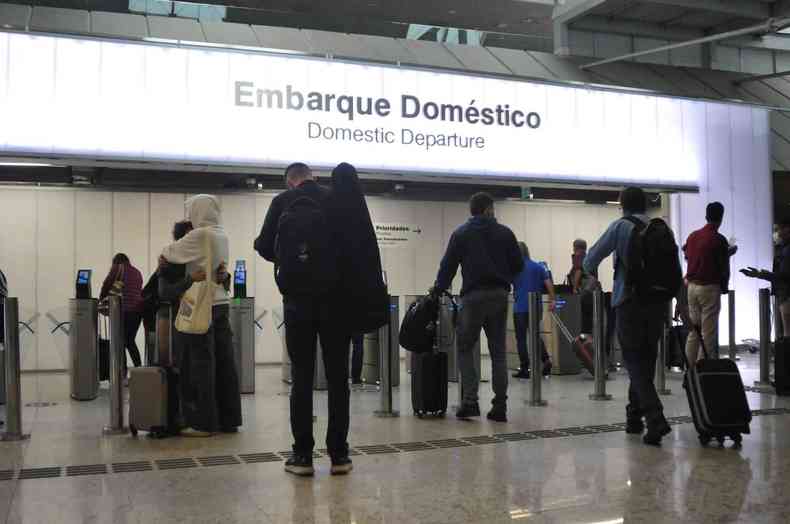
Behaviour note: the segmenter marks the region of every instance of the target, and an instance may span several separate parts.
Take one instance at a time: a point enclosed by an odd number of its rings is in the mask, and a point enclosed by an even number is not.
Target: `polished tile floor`
[[[318,459],[315,479],[298,479],[282,473],[282,462],[248,463],[161,470],[156,460],[240,455],[289,450],[288,395],[277,368],[258,368],[256,395],[244,398],[245,427],[240,434],[203,440],[103,437],[100,432],[108,417],[106,390],[95,402],[71,402],[65,374],[23,375],[23,402],[53,402],[57,405],[23,409],[24,428],[32,437],[25,443],[0,443],[0,471],[56,466],[100,465],[136,461],[154,465],[152,471],[121,473],[108,466],[108,474],[69,477],[64,467],[57,478],[0,481],[0,523],[207,522],[447,523],[550,522],[555,523],[686,522],[790,522],[790,503],[786,495],[790,487],[790,414],[756,416],[742,449],[700,448],[692,424],[677,424],[661,448],[650,448],[619,431],[594,434],[354,457],[356,470],[348,477],[329,477],[327,458]],[[547,408],[528,407],[529,381],[511,383],[510,422],[502,425],[485,421],[419,420],[411,415],[408,374],[402,372],[403,382],[395,397],[402,416],[389,420],[371,415],[380,405],[377,391],[355,391],[352,395],[351,446],[417,442],[622,422],[626,381],[622,373],[607,383],[612,402],[588,401],[594,383],[586,376],[553,377],[543,382]],[[663,397],[668,417],[689,414],[678,376],[668,379],[673,394]],[[752,409],[789,408],[790,401],[768,394],[748,393]],[[326,426],[325,393],[316,393],[316,438],[320,443]],[[756,379],[756,360],[745,355],[742,366],[747,385]],[[483,405],[491,398],[489,384],[480,387]],[[450,397],[454,400],[457,390],[451,384]]]

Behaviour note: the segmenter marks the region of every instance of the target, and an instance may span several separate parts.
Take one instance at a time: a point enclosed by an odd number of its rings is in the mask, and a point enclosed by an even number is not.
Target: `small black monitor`
[[[76,285],[76,299],[88,299],[92,298],[91,282],[92,270],[88,269],[80,269],[77,274]]]
[[[246,276],[246,261],[242,260],[237,260],[236,262],[234,274],[234,298],[246,298],[246,287],[247,283]]]

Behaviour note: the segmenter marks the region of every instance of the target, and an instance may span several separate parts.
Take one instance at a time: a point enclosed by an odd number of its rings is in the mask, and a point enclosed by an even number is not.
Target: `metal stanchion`
[[[734,361],[737,359],[737,346],[736,341],[735,318],[735,290],[728,290],[728,320],[729,342],[729,358]]]
[[[754,383],[756,387],[770,387],[770,361],[771,339],[771,322],[770,299],[770,290],[766,288],[759,290],[759,331],[760,335],[759,346],[759,380]]]
[[[398,347],[396,341],[393,345],[393,339],[394,335],[397,331],[394,327],[398,324],[397,313],[397,302],[393,303],[398,298],[390,296],[390,315],[389,322],[379,330],[379,354],[380,376],[380,410],[374,412],[375,416],[383,418],[393,418],[399,416],[399,412],[393,409],[393,390],[392,383],[393,371],[392,361],[394,348]],[[397,372],[401,372],[398,366]]]
[[[126,434],[128,430],[124,423],[124,405],[123,362],[125,358],[124,345],[124,332],[121,297],[111,295],[108,299],[109,303],[110,357],[110,418],[109,425],[104,428],[103,433],[108,435]]]
[[[22,418],[20,360],[18,299],[9,297],[5,299],[4,315],[5,327],[5,343],[4,347],[5,357],[5,381],[6,403],[6,430],[2,435],[2,441],[20,441],[30,437],[22,433]]]
[[[671,395],[671,390],[666,385],[666,357],[669,347],[669,317],[668,316],[664,323],[661,340],[659,341],[655,380],[656,388],[659,395]]]
[[[539,322],[542,311],[542,294],[535,292],[530,292],[528,295],[529,320],[528,333],[528,340],[532,371],[531,378],[531,397],[529,402],[530,406],[537,407],[546,406],[547,402],[542,399],[542,378],[543,370],[542,353],[540,349],[540,335]]]
[[[593,328],[594,364],[594,376],[595,388],[594,393],[589,395],[590,400],[611,400],[612,396],[606,393],[607,368],[604,338],[604,298],[603,293],[600,289],[593,292]]]

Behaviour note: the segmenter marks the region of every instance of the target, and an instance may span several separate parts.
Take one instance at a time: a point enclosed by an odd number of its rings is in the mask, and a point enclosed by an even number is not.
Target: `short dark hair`
[[[706,210],[706,221],[714,223],[721,223],[723,219],[725,209],[722,203],[718,202],[712,202],[707,205]]]
[[[494,205],[494,198],[489,194],[484,192],[480,192],[473,195],[470,200],[470,211],[471,215],[476,216],[482,215],[486,211]]]
[[[175,223],[173,227],[172,235],[174,240],[177,241],[187,235],[193,228],[191,221],[187,220],[183,220]]]
[[[128,256],[126,254],[122,253],[118,253],[113,257],[113,261],[111,262],[115,265],[124,264],[130,264],[130,260]]]
[[[300,162],[294,162],[287,166],[284,173],[286,179],[292,171],[297,172],[301,174],[306,174],[310,172],[310,168],[307,164]]]
[[[647,199],[646,195],[642,189],[637,187],[627,187],[620,193],[620,203],[624,212],[633,214],[638,213],[645,213],[647,208]]]

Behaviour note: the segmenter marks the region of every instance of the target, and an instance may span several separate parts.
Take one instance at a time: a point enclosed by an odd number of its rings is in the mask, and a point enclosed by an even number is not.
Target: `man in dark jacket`
[[[450,286],[460,264],[463,281],[461,292],[462,305],[458,320],[458,354],[462,383],[463,401],[456,415],[460,420],[481,415],[478,403],[479,373],[476,367],[473,351],[479,339],[481,328],[486,332],[492,364],[492,383],[495,396],[492,410],[487,414],[490,420],[505,422],[507,418],[507,396],[508,376],[505,345],[509,290],[514,279],[522,270],[524,265],[515,235],[509,228],[498,223],[494,215],[494,199],[486,193],[477,193],[470,200],[471,218],[453,233],[441,263],[433,293],[446,291]]]
[[[338,306],[338,293],[331,292],[309,293],[284,293],[283,302],[286,337],[286,348],[292,364],[292,389],[290,399],[290,411],[291,427],[295,442],[293,448],[294,456],[285,463],[285,471],[300,476],[312,476],[314,472],[312,457],[314,444],[313,431],[313,380],[315,368],[316,342],[320,336],[329,394],[329,420],[326,443],[332,461],[331,474],[348,474],[352,468],[347,440],[349,425],[349,350],[351,334],[343,316],[343,308]],[[276,242],[282,214],[299,198],[307,197],[319,204],[325,215],[329,215],[328,203],[329,191],[316,183],[308,166],[302,163],[294,163],[286,168],[285,177],[289,189],[272,200],[259,236],[254,243],[255,250],[268,261],[277,262]]]

